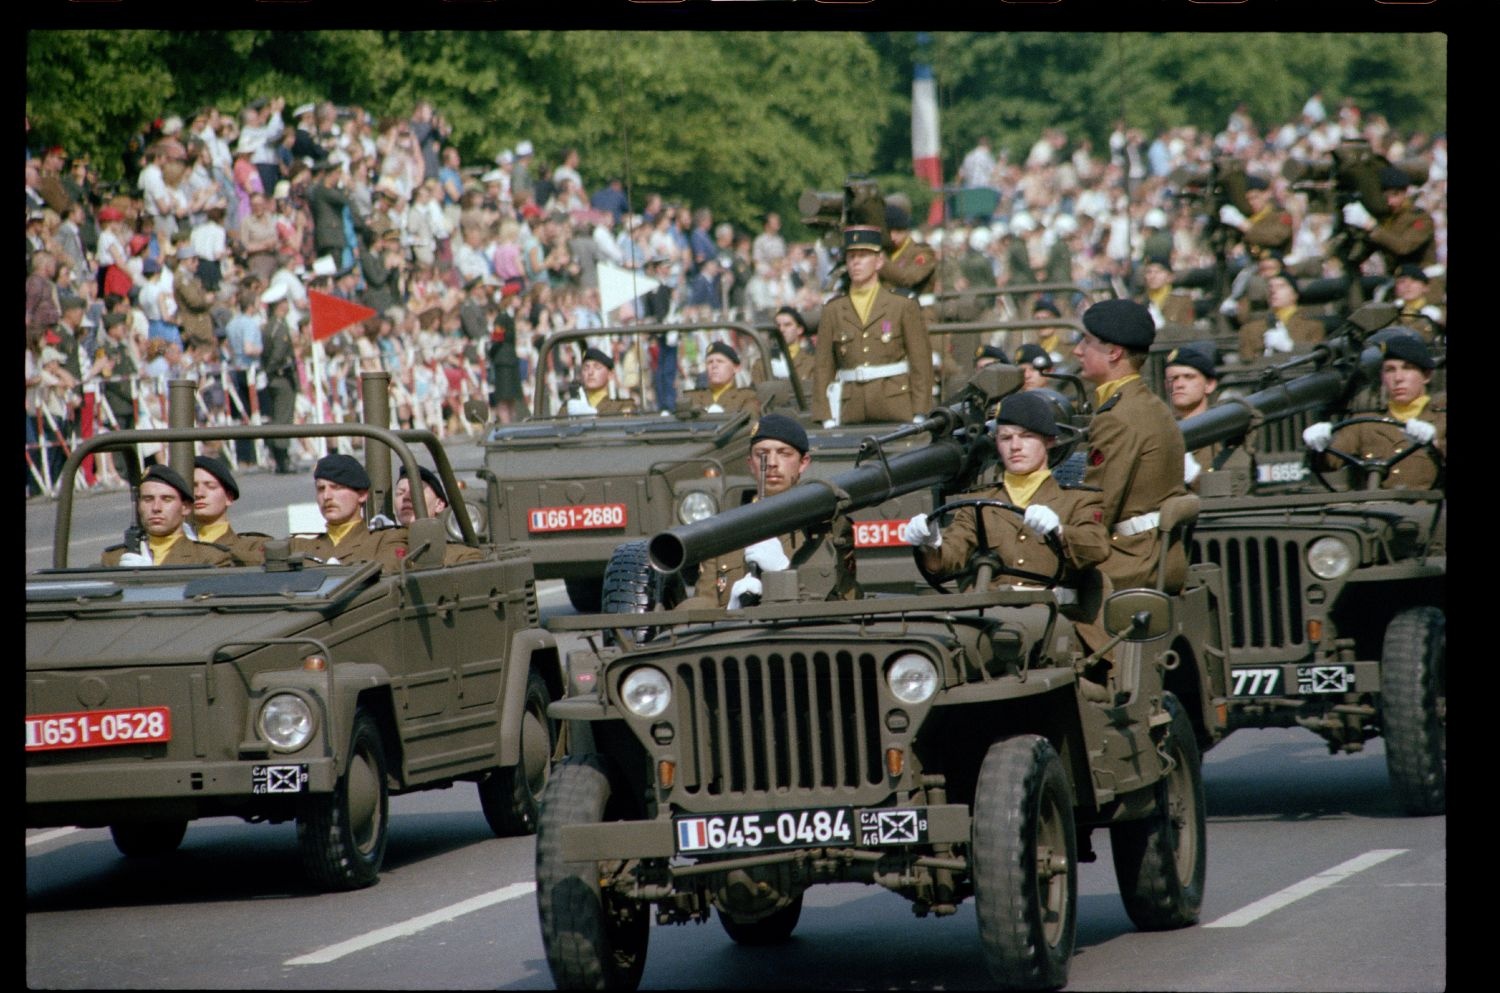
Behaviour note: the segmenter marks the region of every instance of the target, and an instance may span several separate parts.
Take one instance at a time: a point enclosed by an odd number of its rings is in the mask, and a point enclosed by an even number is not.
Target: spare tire
[[[615,549],[606,567],[602,585],[601,608],[603,613],[631,613],[644,614],[660,609],[672,609],[685,598],[685,587],[679,574],[667,575],[652,568],[649,561],[647,540],[643,539],[622,544]],[[633,630],[632,637],[638,642],[647,640],[655,634],[655,628],[640,625]],[[612,638],[606,631],[606,642]]]

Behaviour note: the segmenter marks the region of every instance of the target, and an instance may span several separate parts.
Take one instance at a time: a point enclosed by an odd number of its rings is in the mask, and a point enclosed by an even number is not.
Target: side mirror
[[[1125,641],[1150,641],[1169,633],[1173,628],[1173,605],[1171,597],[1160,591],[1148,589],[1131,589],[1114,594],[1105,601],[1103,617],[1104,626],[1109,635],[1122,637]]]

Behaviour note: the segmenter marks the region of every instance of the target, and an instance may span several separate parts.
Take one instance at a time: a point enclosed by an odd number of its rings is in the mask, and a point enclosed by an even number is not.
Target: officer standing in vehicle
[[[753,389],[734,385],[742,362],[738,352],[726,342],[716,341],[708,348],[705,360],[707,388],[684,392],[679,402],[679,407],[686,406],[708,413],[735,413],[748,410],[753,416],[760,412],[759,400]]]
[[[1214,350],[1211,344],[1198,345],[1185,345],[1168,352],[1164,369],[1164,381],[1168,399],[1176,419],[1180,421],[1209,410],[1211,395],[1217,390],[1218,384]],[[1213,461],[1223,446],[1217,442],[1186,454],[1185,462],[1185,485],[1195,490],[1201,473],[1213,470]]]
[[[1167,404],[1152,392],[1140,375],[1157,329],[1145,306],[1128,300],[1107,300],[1093,304],[1083,314],[1084,333],[1074,350],[1082,378],[1095,386],[1095,414],[1089,428],[1090,448],[1084,482],[1103,491],[1102,523],[1109,529],[1112,551],[1100,568],[1117,589],[1155,585],[1159,547],[1159,507],[1169,498],[1186,494],[1184,475],[1186,456],[1182,434]],[[1186,555],[1179,546],[1168,561],[1167,590],[1179,589],[1186,576]]]
[[[228,508],[239,498],[240,492],[237,482],[228,464],[220,458],[200,455],[194,461],[193,508],[192,518],[198,541],[214,543],[228,549],[236,565],[259,565],[265,562],[264,545],[270,536],[259,534],[237,534],[228,518]]]
[[[149,467],[142,477],[137,502],[138,522],[145,535],[137,547],[121,544],[109,547],[103,553],[101,564],[107,567],[137,567],[163,565],[198,565],[231,566],[236,563],[228,550],[218,545],[195,541],[187,536],[183,527],[194,491],[178,473],[166,465],[156,464]]]
[[[827,599],[853,599],[861,595],[856,581],[853,524],[842,514],[827,526],[814,529],[802,529],[700,562],[694,596],[681,607],[725,607],[738,610],[746,597],[758,596],[763,591],[759,573],[803,566],[818,552],[826,538],[833,553],[833,584]],[[749,460],[750,469],[765,496],[775,496],[798,484],[811,462],[807,432],[798,421],[786,415],[770,414],[761,419],[752,438]]]
[[[819,321],[813,400],[813,416],[829,426],[899,420],[904,423],[926,413],[932,402],[933,375],[932,352],[925,319],[916,301],[882,286],[878,278],[886,259],[881,253],[881,230],[875,226],[853,226],[844,230],[844,253],[850,281],[847,293],[828,302]]]
[[[1378,251],[1384,258],[1386,272],[1395,273],[1402,265],[1411,264],[1426,267],[1436,262],[1435,228],[1431,215],[1413,203],[1410,194],[1411,176],[1398,166],[1390,165],[1380,170],[1379,179],[1389,213],[1378,222],[1358,200],[1342,207],[1342,217],[1345,223],[1366,232],[1366,241],[1369,247],[1366,257]]]
[[[362,515],[371,484],[368,474],[359,461],[348,455],[334,453],[319,459],[314,471],[318,507],[328,527],[325,533],[314,535],[293,535],[290,540],[290,552],[330,563],[377,561],[387,569],[397,569],[406,553],[405,531],[394,526],[371,531]]]

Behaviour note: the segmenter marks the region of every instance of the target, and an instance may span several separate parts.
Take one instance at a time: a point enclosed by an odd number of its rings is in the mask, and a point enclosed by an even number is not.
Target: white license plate
[[[626,526],[628,520],[626,506],[622,503],[589,504],[532,508],[528,510],[528,531],[532,533],[621,528]]]
[[[903,547],[907,544],[904,537],[907,520],[873,520],[854,522],[855,548],[864,548]]]
[[[170,710],[166,707],[145,707],[38,715],[25,718],[26,752],[164,742],[171,740]]]
[[[851,808],[839,807],[674,818],[678,853],[689,855],[731,853],[827,846],[854,846],[863,847],[922,843],[928,839],[928,826],[925,809],[868,809],[856,811]]]

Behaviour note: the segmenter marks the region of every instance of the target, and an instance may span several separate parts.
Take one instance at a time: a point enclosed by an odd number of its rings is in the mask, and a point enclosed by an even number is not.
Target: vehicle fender
[[[342,775],[347,761],[347,743],[357,709],[363,702],[373,710],[389,745],[393,743],[394,730],[388,723],[393,711],[390,700],[390,678],[383,666],[367,663],[339,663],[324,671],[291,669],[256,673],[251,680],[249,727],[253,728],[258,707],[270,694],[285,690],[295,690],[312,699],[319,710],[320,728],[313,747],[319,747],[335,757],[338,774]]]
[[[517,632],[512,638],[507,659],[505,679],[502,687],[499,752],[499,766],[511,767],[520,761],[520,732],[525,700],[525,689],[529,671],[534,667],[547,683],[550,694],[554,700],[562,697],[564,681],[555,638],[552,633],[531,627]]]

